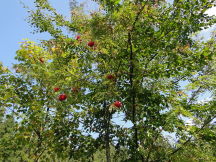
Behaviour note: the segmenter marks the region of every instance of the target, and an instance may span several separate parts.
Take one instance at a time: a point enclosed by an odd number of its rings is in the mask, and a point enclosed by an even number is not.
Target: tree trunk
[[[134,59],[131,38],[131,34],[129,31],[128,36],[128,41],[130,53],[130,73],[129,77],[131,90],[130,96],[131,96],[132,114],[132,118],[134,133],[134,149],[135,153],[138,148],[138,133],[136,119],[136,99],[135,101],[136,94],[134,86],[134,81],[133,83],[134,77],[133,79],[134,75]]]
[[[105,122],[104,120],[105,124],[105,129],[106,127],[105,132],[105,140],[106,156],[106,160],[107,162],[111,162],[110,149],[110,116],[109,107],[107,105],[106,101],[104,102],[105,118]]]

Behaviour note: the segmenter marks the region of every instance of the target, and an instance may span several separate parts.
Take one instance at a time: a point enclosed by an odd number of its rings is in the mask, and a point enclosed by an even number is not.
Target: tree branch
[[[192,135],[190,138],[189,136],[189,139],[183,143],[180,147],[176,149],[168,155],[169,157],[169,158],[179,151],[183,149],[183,147],[189,143],[193,137]],[[212,121],[216,118],[216,115],[211,118],[210,117],[205,121],[207,122],[204,122],[203,126],[201,128],[194,132],[196,134],[197,134],[201,131]],[[162,158],[157,160],[155,161],[161,161],[165,159],[166,158]]]

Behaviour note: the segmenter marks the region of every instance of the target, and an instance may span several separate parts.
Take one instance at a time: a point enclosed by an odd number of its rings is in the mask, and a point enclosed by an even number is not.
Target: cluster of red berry
[[[59,101],[63,101],[67,99],[67,95],[64,93],[60,94],[58,97]],[[79,92],[79,88],[73,87],[71,90],[72,92],[77,93]],[[58,87],[56,87],[53,89],[55,93],[56,92],[57,92],[61,89]]]
[[[60,94],[58,97],[59,101],[63,101],[67,99],[67,95],[64,93]],[[119,101],[115,101],[113,104],[114,106],[118,108],[122,107],[122,103]],[[71,91],[73,91],[75,93],[79,92],[79,89],[74,87],[74,88],[71,89]],[[56,87],[53,89],[55,93],[56,92],[57,92],[61,89],[58,87]]]
[[[93,41],[89,41],[87,45],[90,47],[91,47],[95,46],[95,42]],[[77,37],[76,35],[76,40],[77,40],[81,41],[81,36],[79,34]]]

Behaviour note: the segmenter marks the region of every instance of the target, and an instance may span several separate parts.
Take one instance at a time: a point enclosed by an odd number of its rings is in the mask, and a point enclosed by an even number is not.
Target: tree
[[[214,0],[196,0],[192,1],[184,0],[175,0],[172,5],[164,1],[149,1],[129,0],[95,1],[101,6],[101,10],[88,14],[84,12],[82,7],[72,2],[71,21],[66,20],[45,0],[35,0],[36,10],[30,12],[30,23],[39,32],[48,32],[53,38],[49,40],[44,40],[37,44],[28,40],[24,41],[17,53],[16,59],[21,62],[14,66],[17,74],[10,73],[1,75],[3,85],[8,85],[1,88],[1,92],[5,98],[2,102],[2,107],[6,108],[11,107],[19,119],[19,128],[16,132],[16,138],[26,150],[25,154],[27,158],[37,161],[41,159],[71,159],[81,161],[96,161],[95,157],[99,157],[98,150],[104,150],[106,155],[106,161],[164,161],[173,160],[177,161],[187,158],[188,153],[184,151],[192,148],[197,140],[196,147],[191,153],[199,159],[199,152],[204,142],[208,143],[204,146],[210,148],[202,159],[209,160],[207,156],[213,156],[213,146],[215,129],[211,126],[215,118],[215,36],[205,42],[193,38],[192,35],[216,23],[215,17],[206,15],[205,11],[214,5]],[[197,101],[198,97],[206,92],[212,95],[212,100],[204,104]],[[178,143],[170,144],[164,136],[168,133],[175,133]],[[113,118],[117,115],[121,115],[123,122],[132,123],[126,127],[122,125],[120,119],[116,122]],[[184,117],[193,119],[194,126],[186,126]],[[73,33],[73,37],[66,36],[61,28],[65,28]],[[210,130],[213,136],[205,138]],[[186,89],[183,84],[187,84]]]

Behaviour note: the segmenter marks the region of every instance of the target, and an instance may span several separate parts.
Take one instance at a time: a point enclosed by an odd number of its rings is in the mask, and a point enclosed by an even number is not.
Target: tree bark
[[[103,107],[104,105],[105,115],[105,129],[106,127],[105,132],[105,140],[106,156],[106,160],[107,162],[111,162],[110,149],[110,117],[109,106],[108,108],[107,104],[105,100]]]
[[[132,114],[132,118],[134,133],[134,149],[135,153],[138,148],[138,133],[136,119],[136,100],[135,102],[136,93],[135,91],[133,79],[134,79],[134,59],[132,45],[131,38],[131,34],[129,31],[128,36],[128,41],[130,53],[130,73],[129,77],[131,90],[130,96],[131,96]]]

